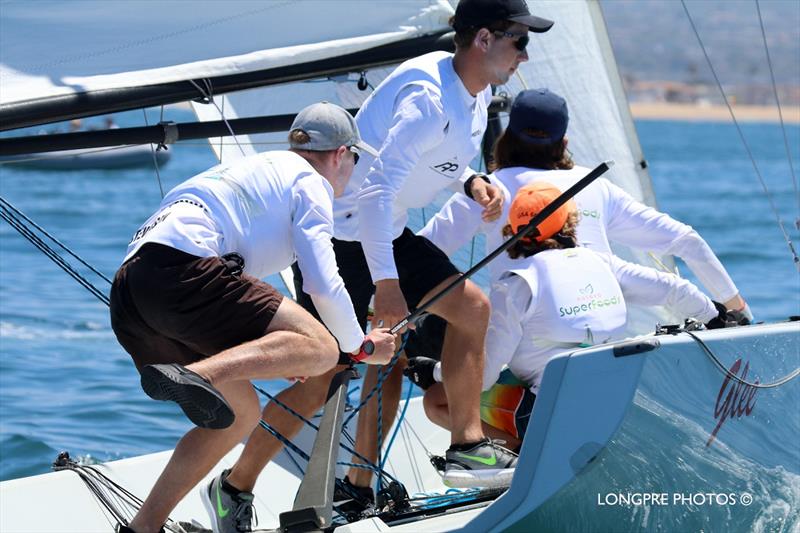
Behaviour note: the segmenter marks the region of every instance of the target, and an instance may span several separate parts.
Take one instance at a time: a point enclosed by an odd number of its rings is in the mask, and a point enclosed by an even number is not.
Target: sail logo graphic
[[[753,384],[746,384],[749,370],[749,362],[745,363],[742,369],[742,359],[738,358],[729,368],[718,394],[714,410],[714,417],[717,423],[706,444],[706,448],[713,443],[720,429],[728,419],[750,416],[755,405],[755,398],[758,388],[753,385],[758,385],[759,379],[755,380]],[[738,376],[741,368],[742,374]]]

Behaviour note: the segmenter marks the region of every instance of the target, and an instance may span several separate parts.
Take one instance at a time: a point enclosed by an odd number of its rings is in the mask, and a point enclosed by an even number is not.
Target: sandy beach
[[[654,103],[646,103],[638,102],[629,104],[631,111],[635,119],[675,120],[686,121],[716,121],[731,122],[730,112],[725,105],[702,105],[658,102]],[[735,105],[733,111],[738,122],[780,122],[778,111],[775,106],[757,106]],[[800,106],[782,106],[781,110],[784,122],[792,124],[800,124]]]

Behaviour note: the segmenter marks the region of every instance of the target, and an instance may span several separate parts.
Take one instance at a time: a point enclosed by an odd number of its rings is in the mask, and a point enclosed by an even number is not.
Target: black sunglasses
[[[501,30],[496,30],[492,33],[499,37],[505,37],[511,39],[514,43],[515,48],[519,51],[524,51],[529,43],[530,39],[529,35],[527,33],[523,34],[510,32]]]
[[[353,155],[354,159],[354,165],[357,165],[360,158],[360,155],[357,148],[354,146],[349,146],[348,149]]]

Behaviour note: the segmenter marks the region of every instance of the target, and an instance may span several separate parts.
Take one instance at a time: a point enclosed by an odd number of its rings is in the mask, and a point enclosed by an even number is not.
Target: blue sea
[[[87,461],[109,461],[171,448],[190,425],[175,406],[149,400],[140,389],[138,377],[127,354],[117,345],[109,324],[107,307],[89,294],[7,224],[0,221],[0,481],[44,473],[61,449]],[[783,222],[787,236],[799,247],[800,233],[794,223],[800,215],[800,202],[787,158],[779,124],[747,124],[742,127],[775,207],[769,201],[733,125],[723,123],[640,121],[636,124],[648,162],[660,209],[693,226],[708,241],[737,284],[758,321],[775,322],[800,313],[800,276],[775,213]],[[216,162],[206,142],[197,142],[171,146],[172,160],[156,173],[151,169],[101,170],[61,172],[26,170],[0,165],[0,188],[2,196],[110,278],[122,259],[130,234],[155,210],[164,191]],[[795,172],[800,172],[800,126],[787,127]],[[181,121],[192,120],[189,111],[172,109],[166,118]],[[141,125],[141,114],[118,116],[120,124]],[[467,250],[458,257],[462,267],[481,258]],[[104,280],[91,276],[92,282],[104,292],[109,288]],[[280,390],[286,382],[266,383],[270,391]],[[692,279],[685,266],[681,273]]]

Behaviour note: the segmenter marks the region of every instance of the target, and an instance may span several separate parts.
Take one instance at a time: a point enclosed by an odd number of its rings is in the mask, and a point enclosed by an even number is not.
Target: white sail
[[[4,2],[0,16],[0,105],[84,92],[141,86],[243,73],[341,56],[446,28],[452,9],[445,0],[405,0],[401,2],[367,2],[359,0],[271,0],[265,1],[233,0],[222,3],[208,0],[188,2],[177,0],[155,2],[144,0],[99,3],[89,0],[80,0],[67,3],[56,1],[22,2]]]

